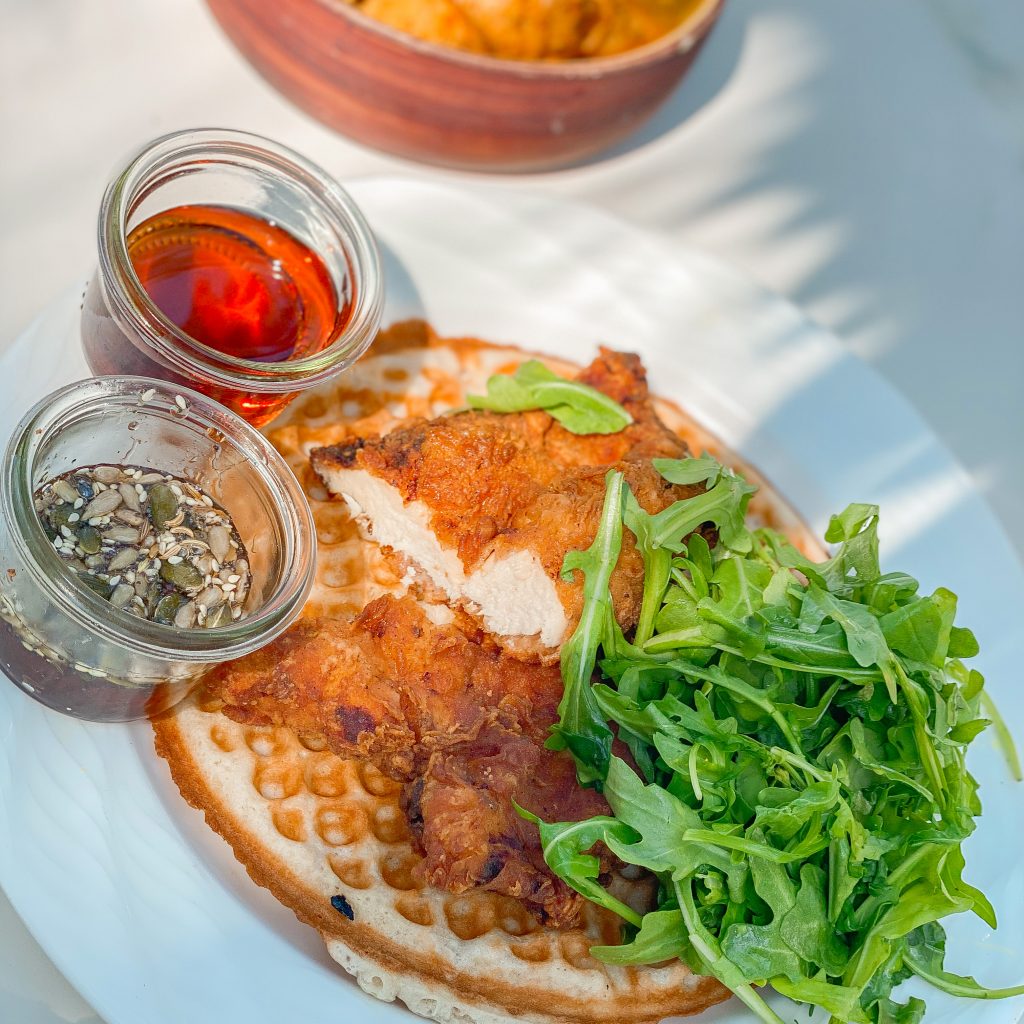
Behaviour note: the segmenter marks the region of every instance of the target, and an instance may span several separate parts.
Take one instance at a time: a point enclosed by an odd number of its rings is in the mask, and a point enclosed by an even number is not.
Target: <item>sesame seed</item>
[[[78,509],[82,508],[85,502],[83,498],[79,497],[73,504],[73,508],[77,510]]]
[[[184,397],[180,395],[176,395],[174,400],[178,408],[183,412],[187,411],[188,406],[186,401]]]
[[[140,395],[140,404],[145,404],[152,400],[156,393],[156,389],[152,388],[149,388]]]
[[[166,560],[169,564],[174,565],[180,564],[183,560],[182,556],[178,555],[170,555]]]

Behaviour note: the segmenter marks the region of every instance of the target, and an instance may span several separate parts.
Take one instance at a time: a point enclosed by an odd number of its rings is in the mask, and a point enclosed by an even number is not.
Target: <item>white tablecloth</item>
[[[607,158],[574,170],[499,181],[590,201],[629,220],[723,256],[798,303],[903,391],[967,466],[1023,553],[1024,471],[1024,128],[1024,5],[1017,0],[728,0],[725,14],[688,80],[646,130]],[[342,180],[384,172],[460,181],[478,178],[411,165],[361,148],[326,131],[273,93],[229,46],[198,0],[3,0],[0,36],[0,199],[0,347],[8,343],[53,296],[88,273],[94,258],[95,215],[103,185],[124,155],[150,137],[179,128],[210,125],[247,129],[276,138],[314,159]],[[98,1024],[99,1020],[62,979],[0,895],[0,1020],[21,1024]]]

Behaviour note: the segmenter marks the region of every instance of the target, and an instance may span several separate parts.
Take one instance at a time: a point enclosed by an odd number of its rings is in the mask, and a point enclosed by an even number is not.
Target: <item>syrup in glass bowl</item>
[[[98,268],[84,296],[80,334],[87,363],[94,374],[146,376],[201,392],[259,427],[269,422],[300,393],[334,378],[361,356],[375,336],[383,308],[383,284],[379,254],[371,230],[351,197],[325,172],[282,145],[245,133],[211,129],[174,133],[146,145],[107,186],[98,218]]]
[[[127,240],[129,258],[142,286],[158,308],[195,341],[233,357],[263,362],[282,362],[320,352],[343,330],[352,312],[350,295],[337,296],[330,273],[318,254],[278,224],[241,210],[209,205],[186,205],[167,210],[147,219],[131,231]]]

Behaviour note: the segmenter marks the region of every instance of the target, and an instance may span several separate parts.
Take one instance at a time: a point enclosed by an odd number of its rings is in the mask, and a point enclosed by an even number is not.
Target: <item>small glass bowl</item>
[[[363,354],[377,333],[383,309],[383,285],[380,258],[372,232],[355,202],[326,172],[285,147],[253,134],[217,129],[176,132],[153,141],[136,154],[107,187],[98,217],[98,268],[89,285],[83,305],[81,331],[84,354],[93,374],[129,374],[153,377],[202,392],[232,409],[256,427],[269,422],[299,393],[341,373]],[[165,210],[184,205],[210,205],[237,209],[278,225],[314,251],[323,261],[332,279],[340,307],[350,305],[349,316],[340,332],[326,348],[308,356],[280,362],[265,362],[236,357],[202,344],[180,329],[151,299],[135,271],[128,253],[128,236],[140,223]]]
[[[0,475],[0,668],[24,691],[51,708],[90,721],[126,721],[158,713],[176,703],[208,667],[253,652],[281,634],[299,615],[313,583],[316,551],[315,527],[305,494],[283,459],[258,432],[226,409],[196,393],[147,378],[106,377],[71,384],[42,399],[21,421],[10,441]],[[34,508],[34,494],[43,484],[72,469],[95,465],[132,465],[165,472],[194,483],[229,513],[248,551],[252,580],[241,620],[216,628],[179,629],[143,619],[113,606],[83,584],[55,551]]]

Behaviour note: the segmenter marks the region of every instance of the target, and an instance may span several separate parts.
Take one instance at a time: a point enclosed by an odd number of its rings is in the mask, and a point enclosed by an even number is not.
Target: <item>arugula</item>
[[[486,396],[470,395],[466,399],[468,407],[504,413],[544,410],[573,434],[611,434],[619,432],[632,423],[632,417],[620,404],[601,392],[583,383],[560,377],[538,360],[530,360],[520,364],[513,375],[495,374],[488,379]]]
[[[568,749],[576,761],[579,780],[587,784],[600,783],[606,774],[611,753],[612,733],[599,708],[591,684],[599,646],[610,648],[617,627],[608,583],[621,550],[623,497],[625,482],[622,472],[609,471],[606,477],[606,493],[596,536],[589,550],[569,552],[564,560],[561,577],[570,581],[577,570],[584,573],[584,604],[580,620],[572,636],[563,646],[560,657],[564,690],[558,709],[559,719],[547,744],[552,750]]]
[[[717,977],[766,1023],[781,1024],[755,988],[764,984],[850,1024],[918,1024],[925,1010],[922,1000],[896,1001],[892,990],[912,974],[953,995],[991,999],[1024,994],[1024,986],[993,990],[945,970],[943,917],[969,911],[995,927],[993,908],[979,890],[964,881],[961,847],[981,810],[975,781],[965,767],[966,746],[991,723],[1016,778],[1022,773],[1015,749],[978,673],[963,663],[979,652],[974,634],[955,624],[956,596],[944,589],[922,596],[917,580],[903,573],[880,571],[877,506],[854,504],[832,519],[825,537],[837,546],[831,559],[815,564],[771,529],[749,529],[744,519],[752,488],[706,455],[699,459],[655,461],[666,481],[704,489],[653,516],[643,510],[618,472],[608,473],[600,527],[590,549],[567,556],[563,573],[584,572],[584,604],[579,626],[562,652],[565,691],[550,745],[573,753],[581,782],[601,786],[614,815],[580,823],[539,823],[546,862],[574,889],[623,917],[627,931],[623,945],[595,947],[593,955],[610,964],[646,964],[678,956],[696,972]],[[638,627],[627,642],[615,619],[608,583],[620,550],[623,525],[633,533],[646,572]],[[658,878],[660,899],[645,915],[621,904],[603,886],[592,847],[596,842]],[[633,765],[611,754],[613,735],[629,747]]]

